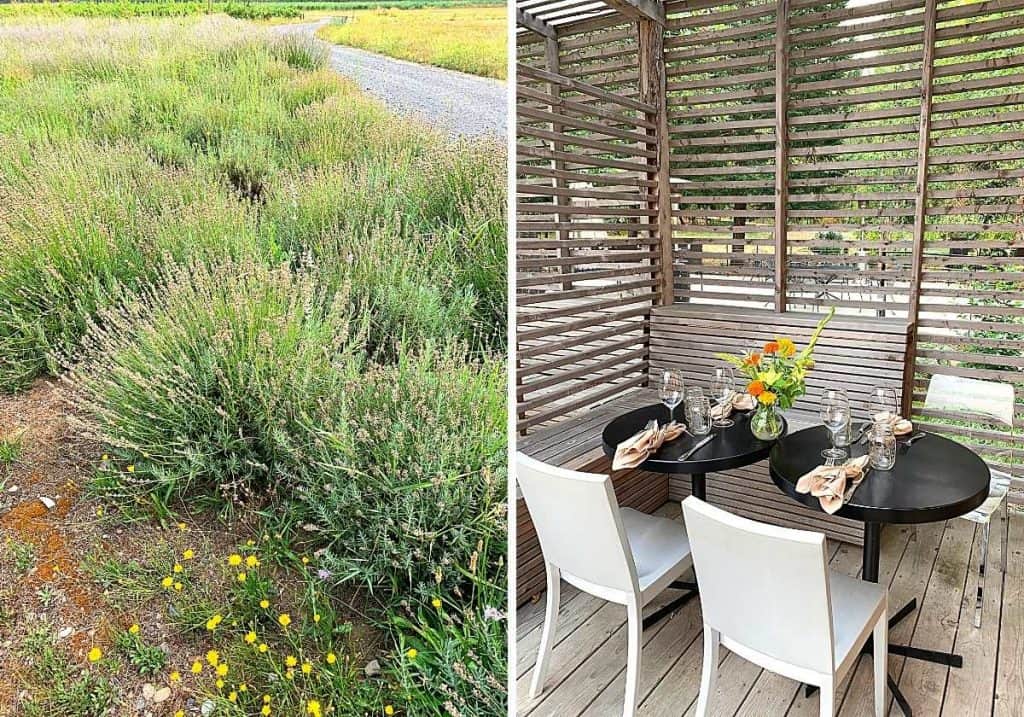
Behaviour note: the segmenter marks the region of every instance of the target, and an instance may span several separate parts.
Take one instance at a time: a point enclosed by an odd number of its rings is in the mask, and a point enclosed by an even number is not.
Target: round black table
[[[731,469],[749,465],[767,458],[775,441],[762,441],[751,433],[749,423],[752,412],[735,412],[729,417],[735,422],[730,427],[712,428],[709,434],[697,436],[687,433],[661,446],[659,450],[636,468],[653,472],[690,475],[692,495],[706,501],[706,473]],[[670,419],[668,409],[664,405],[656,404],[633,410],[617,417],[605,426],[602,434],[603,450],[609,458],[613,458],[619,444],[641,431],[652,419],[664,424]],[[642,621],[645,629],[672,613],[699,593],[695,582],[675,581],[670,587],[687,591],[686,594],[656,611]],[[710,435],[712,439],[685,460],[679,460],[698,443]],[[682,403],[673,413],[678,421],[685,415]]]
[[[761,441],[750,432],[749,422],[753,412],[735,412],[729,417],[735,422],[732,426],[721,428],[712,427],[711,432],[705,436],[697,436],[687,433],[661,446],[659,450],[638,467],[643,470],[671,474],[690,475],[692,494],[702,500],[706,500],[706,474],[747,466],[767,458],[775,441]],[[633,410],[617,417],[605,426],[602,434],[603,450],[609,458],[613,457],[619,444],[638,433],[653,419],[663,424],[669,419],[668,409],[663,405],[656,404]],[[713,439],[685,460],[679,459],[709,434]],[[674,414],[679,421],[685,416],[684,405],[676,406]]]
[[[910,445],[898,440],[896,464],[889,470],[871,469],[863,481],[835,515],[865,522],[862,579],[877,583],[880,557],[880,532],[883,524],[913,524],[943,521],[963,515],[978,507],[988,497],[991,477],[989,468],[976,453],[956,442],[929,432],[924,438]],[[822,511],[818,497],[796,492],[796,484],[800,477],[824,462],[820,452],[830,444],[824,425],[793,432],[780,439],[772,449],[769,458],[770,474],[774,482],[783,492],[813,510]],[[930,661],[954,667],[962,667],[962,657],[955,654],[890,644],[890,653]],[[915,598],[894,614],[889,621],[890,629],[917,609]],[[910,708],[890,677],[890,689],[906,715],[912,715]],[[866,446],[855,444],[848,449],[854,458],[867,452]]]

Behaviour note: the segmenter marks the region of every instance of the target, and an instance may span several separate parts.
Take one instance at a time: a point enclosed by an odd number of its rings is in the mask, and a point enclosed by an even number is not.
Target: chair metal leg
[[[529,695],[531,699],[538,697],[543,689],[543,685],[554,641],[558,616],[560,600],[560,569],[550,563],[546,563],[547,579],[547,596],[545,618],[537,659],[533,672]]]
[[[984,603],[983,592],[988,555],[988,547],[990,534],[991,522],[986,522],[983,527],[980,562],[976,595],[976,607],[974,619],[974,625],[976,629],[981,627]]]
[[[703,659],[700,688],[696,711],[696,717],[707,717],[709,713],[709,704],[715,690],[719,661],[720,632],[711,629],[706,623],[703,628]]]
[[[1001,542],[1001,568],[1004,575],[1007,571],[1008,531],[1009,525],[1008,510],[1009,496],[1003,500],[1003,514],[1002,518],[1003,522],[1000,528]]]
[[[637,707],[642,646],[643,623],[641,607],[634,597],[627,606],[627,621],[628,643],[626,678],[623,717],[634,717]]]

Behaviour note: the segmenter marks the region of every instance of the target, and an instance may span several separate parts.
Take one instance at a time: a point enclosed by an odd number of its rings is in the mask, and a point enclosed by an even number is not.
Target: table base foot
[[[905,645],[889,644],[889,653],[899,655],[909,658],[922,660],[944,665],[949,667],[960,668],[963,666],[963,656],[952,653],[940,651],[924,649]]]
[[[699,594],[695,583],[681,582],[671,583],[670,588],[683,589],[688,592],[662,607],[643,619],[643,629],[645,630],[657,623],[665,617],[675,612]]]
[[[916,598],[913,598],[898,611],[889,618],[888,625],[891,630],[894,627],[916,610],[917,604]]]
[[[906,717],[913,717],[912,709],[893,678],[887,674],[887,683],[890,694],[902,711]],[[818,691],[818,687],[811,685],[805,685],[804,693],[805,697],[809,697]]]

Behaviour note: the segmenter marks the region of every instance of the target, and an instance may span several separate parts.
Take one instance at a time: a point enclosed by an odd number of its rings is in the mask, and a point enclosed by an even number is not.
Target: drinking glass
[[[707,435],[711,429],[710,411],[711,407],[710,401],[703,393],[700,387],[689,387],[686,392],[686,400],[685,405],[687,428],[693,435]]]
[[[878,387],[873,390],[870,402],[871,418],[873,422],[882,414],[886,414],[885,417],[890,418],[897,416],[899,412],[898,399],[894,388]]]
[[[710,386],[711,395],[716,401],[717,405],[723,405],[729,401],[734,390],[734,376],[731,368],[719,368],[715,370],[715,375],[712,379]],[[734,425],[734,421],[723,416],[718,418],[713,422],[713,426],[721,428],[728,427]]]
[[[846,457],[845,451],[838,447],[836,441],[838,432],[845,428],[849,420],[850,414],[849,401],[844,392],[836,390],[826,390],[822,396],[820,404],[820,418],[830,434],[831,447],[822,451],[822,457],[833,459],[842,459]]]
[[[663,370],[661,377],[661,382],[659,391],[660,399],[669,409],[669,422],[671,423],[674,419],[674,408],[682,402],[684,389],[684,381],[681,373],[674,370]]]
[[[896,440],[891,422],[884,420],[874,422],[869,441],[869,447],[870,465],[874,468],[881,470],[889,470],[894,466],[896,459]]]

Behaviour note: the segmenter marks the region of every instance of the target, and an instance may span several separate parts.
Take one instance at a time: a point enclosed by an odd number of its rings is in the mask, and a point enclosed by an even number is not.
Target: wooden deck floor
[[[1001,521],[993,523],[982,629],[973,628],[974,595],[981,531],[964,519],[917,527],[916,538],[908,528],[890,527],[883,531],[880,579],[890,586],[890,613],[916,596],[919,609],[890,632],[892,642],[961,653],[965,664],[960,670],[890,655],[889,669],[918,717],[995,715],[1013,717],[1024,715],[1024,516],[1011,511],[1008,528]],[[613,716],[621,714],[626,656],[625,610],[564,586],[560,624],[544,693],[536,700],[529,700],[528,688],[540,634],[543,604],[531,604],[519,610],[517,647],[518,715],[569,717],[575,715]],[[694,714],[702,655],[702,638],[699,602],[695,600],[644,634],[639,716],[660,717]],[[804,697],[797,683],[765,671],[724,649],[717,691],[712,703],[713,714],[757,717],[818,715],[818,696]],[[872,714],[871,657],[864,656],[839,689],[840,716],[865,717]],[[859,547],[830,544],[832,569],[857,576],[862,561]],[[1002,545],[997,530],[1009,529],[1008,574],[999,570]],[[680,506],[669,504],[660,512],[679,518]],[[891,703],[890,715],[901,715],[899,707]]]

